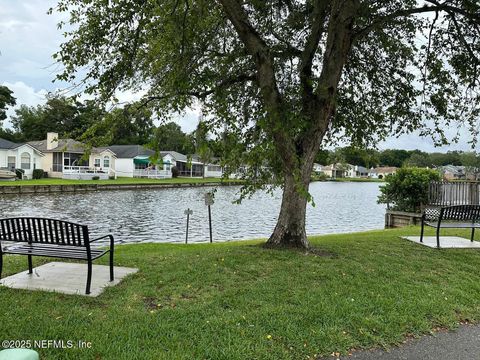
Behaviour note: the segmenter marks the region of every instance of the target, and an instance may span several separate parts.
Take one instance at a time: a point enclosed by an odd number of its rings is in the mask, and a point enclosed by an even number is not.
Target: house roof
[[[162,157],[168,154],[169,154],[177,161],[183,162],[187,162],[187,156],[178,152],[174,151],[160,151],[160,153],[162,156]]]
[[[440,168],[443,173],[448,172],[458,175],[464,175],[465,169],[465,167],[463,166],[450,165],[446,165],[441,167]]]
[[[0,138],[0,149],[10,149],[15,148],[21,145],[12,142],[8,140]]]
[[[38,149],[27,143],[15,143],[5,139],[0,138],[0,149],[16,149],[22,146],[27,146],[34,149],[34,150],[42,156],[44,156],[44,154]]]
[[[101,151],[107,149],[111,151],[116,154],[117,158],[133,158],[137,156],[151,156],[155,154],[155,151],[146,148],[141,145],[112,145],[107,147],[101,148],[96,148],[97,151]]]
[[[378,167],[374,169],[373,168],[373,173],[393,173],[397,171],[397,167]]]
[[[32,146],[38,150],[42,152],[65,152],[84,153],[86,146],[82,143],[73,139],[58,139],[58,146],[52,149],[47,149],[47,140],[35,141],[31,141],[27,143]]]

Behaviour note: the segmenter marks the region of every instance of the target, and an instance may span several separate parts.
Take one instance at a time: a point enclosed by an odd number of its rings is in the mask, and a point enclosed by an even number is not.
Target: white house
[[[368,175],[370,178],[379,179],[384,179],[386,176],[391,175],[396,173],[397,169],[396,167],[379,167],[375,168],[371,168],[369,171]]]
[[[99,149],[93,148],[89,150],[85,144],[72,139],[59,139],[58,134],[51,132],[47,134],[47,139],[38,141],[32,141],[28,143],[29,145],[45,155],[42,162],[42,169],[47,172],[49,177],[55,178],[78,179],[89,179],[97,175],[101,179],[107,179],[112,176],[116,176],[115,171],[115,154],[105,149]],[[90,152],[89,156],[84,155],[88,152]]]
[[[345,177],[352,178],[364,178],[368,177],[369,171],[368,169],[362,166],[356,165],[348,165],[348,167],[345,174]]]
[[[334,163],[334,164],[323,166],[321,172],[323,172],[327,177],[334,178],[342,178],[346,177],[346,173],[351,166],[352,165],[338,163]]]
[[[42,152],[28,144],[18,144],[4,139],[0,139],[0,169],[6,169],[14,172],[16,168],[24,170],[24,176],[30,179],[32,178],[33,169],[42,169],[42,162],[45,156]]]
[[[117,176],[124,177],[135,177],[158,178],[171,178],[172,176],[171,169],[175,164],[172,157],[167,154],[159,153],[162,159],[155,164],[152,159],[155,155],[155,151],[146,148],[140,145],[113,145],[105,148],[97,148],[97,150],[110,151],[115,154],[116,158],[115,162],[116,166],[115,168]]]
[[[198,155],[192,155],[190,159],[186,155],[179,153],[175,151],[161,151],[164,161],[166,160],[171,162],[172,166],[176,166],[179,172],[179,176],[190,177],[223,177],[223,170],[222,166],[218,164],[219,159],[212,159],[213,162],[203,163]]]
[[[186,155],[173,151],[160,151],[158,155],[162,159],[155,164],[153,160],[156,152],[141,145],[112,145],[105,148],[97,148],[97,151],[109,149],[116,157],[115,168],[117,176],[126,177],[166,178],[172,178],[171,168],[175,166],[178,170],[179,176],[190,177],[220,177],[224,174],[221,166],[216,164],[210,163],[206,164],[202,163],[198,157],[194,155],[189,159]]]
[[[322,165],[317,163],[314,163],[313,166],[313,172],[318,174],[322,172]]]

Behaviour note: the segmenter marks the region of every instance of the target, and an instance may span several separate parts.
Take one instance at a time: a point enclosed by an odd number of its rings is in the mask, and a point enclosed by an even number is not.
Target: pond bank
[[[93,184],[68,184],[56,185],[52,184],[38,185],[16,185],[0,186],[0,194],[41,194],[52,193],[75,192],[85,192],[103,190],[129,190],[148,189],[171,188],[186,188],[212,186],[230,186],[241,185],[244,183],[232,181],[224,182],[219,181],[217,182],[203,182],[169,183],[127,183],[111,184],[113,183],[101,184],[97,183]]]

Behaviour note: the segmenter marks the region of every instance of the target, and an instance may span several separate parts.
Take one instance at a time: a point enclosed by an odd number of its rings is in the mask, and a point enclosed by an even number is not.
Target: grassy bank
[[[240,180],[225,180],[217,178],[183,178],[157,179],[135,178],[120,177],[113,180],[75,180],[51,178],[10,181],[0,181],[0,186],[15,186],[52,185],[67,185],[90,184],[108,185],[115,184],[121,185],[124,184],[163,184],[161,183],[170,184],[186,184],[207,183],[230,182],[234,181],[237,182]]]
[[[40,349],[41,358],[50,359],[306,359],[338,351],[344,353],[353,348],[368,348],[403,342],[406,336],[427,333],[438,327],[454,327],[461,320],[477,321],[480,317],[480,252],[476,250],[439,250],[423,247],[400,239],[401,234],[418,234],[418,227],[408,229],[313,237],[311,242],[329,256],[306,255],[300,252],[267,250],[260,247],[260,241],[194,245],[163,245],[151,244],[118,246],[116,265],[137,267],[141,270],[116,287],[107,289],[99,298],[92,298],[0,288],[0,326],[2,339],[47,339],[92,341],[92,349]],[[8,255],[4,269],[7,275],[26,269],[26,259]],[[44,260],[34,259],[35,266]],[[467,234],[453,230],[452,234]]]
[[[383,182],[385,181],[381,179],[367,178],[327,178],[320,176],[312,176],[311,179],[312,182],[320,181],[323,182]]]
[[[384,182],[384,180],[383,179],[367,178],[333,178],[335,179],[330,179],[327,181],[340,182]]]

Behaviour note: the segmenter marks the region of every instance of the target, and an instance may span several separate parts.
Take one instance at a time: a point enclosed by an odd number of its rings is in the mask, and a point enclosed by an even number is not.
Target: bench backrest
[[[456,206],[440,207],[428,207],[424,209],[423,215],[425,220],[436,221],[440,219],[450,221],[480,221],[480,205],[454,205]]]
[[[43,218],[21,217],[9,218],[0,219],[0,241],[26,242],[31,243],[60,244],[83,247],[89,247],[89,235],[87,226],[60,220]]]
[[[441,210],[441,220],[462,221],[470,221],[474,222],[475,221],[480,220],[480,205],[458,205],[454,206],[443,207]]]

